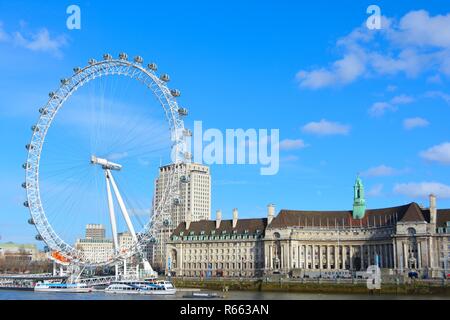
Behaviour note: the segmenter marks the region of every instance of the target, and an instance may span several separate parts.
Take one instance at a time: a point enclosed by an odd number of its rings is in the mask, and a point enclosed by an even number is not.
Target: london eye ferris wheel
[[[59,88],[50,94],[47,103],[39,109],[40,116],[36,124],[32,126],[32,141],[26,145],[28,156],[23,166],[27,175],[23,186],[26,190],[27,199],[23,204],[29,208],[31,216],[29,223],[35,225],[38,232],[37,239],[45,242],[53,257],[60,261],[80,266],[99,266],[108,265],[141,253],[147,242],[155,237],[157,230],[170,219],[170,209],[177,204],[179,176],[175,170],[156,200],[155,195],[155,176],[162,161],[176,163],[190,162],[190,154],[187,150],[186,139],[191,134],[184,126],[183,117],[187,115],[187,110],[179,106],[177,102],[180,92],[167,86],[170,79],[167,74],[158,75],[155,62],[145,66],[140,55],[130,61],[126,53],[121,53],[117,59],[108,54],[104,54],[102,61],[90,60],[87,66],[74,68],[72,76],[61,80]],[[98,223],[108,226],[106,238],[96,240],[112,242],[111,249],[99,258],[88,254],[75,244],[82,236],[84,226],[90,223]],[[133,241],[125,247],[120,242],[120,237],[125,231]]]

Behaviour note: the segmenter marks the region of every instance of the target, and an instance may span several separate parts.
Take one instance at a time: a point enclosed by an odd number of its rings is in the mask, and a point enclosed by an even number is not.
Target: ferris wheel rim
[[[133,245],[128,252],[116,254],[110,261],[101,262],[83,261],[79,251],[61,238],[48,221],[41,199],[39,179],[40,159],[46,136],[59,110],[63,107],[65,102],[80,88],[89,82],[97,78],[115,75],[120,75],[134,79],[143,84],[156,96],[164,111],[170,133],[170,139],[172,143],[172,161],[177,164],[185,162],[187,153],[184,132],[184,124],[174,92],[167,87],[166,82],[159,78],[153,69],[142,67],[142,58],[136,59],[133,63],[121,54],[120,59],[113,59],[108,55],[104,55],[105,59],[101,61],[90,60],[89,64],[82,68],[75,68],[74,73],[70,78],[61,80],[61,84],[57,91],[50,93],[50,97],[43,108],[37,124],[33,128],[33,134],[30,142],[27,146],[28,151],[27,160],[24,166],[25,170],[25,185],[27,196],[26,205],[29,209],[32,221],[42,239],[52,251],[58,251],[75,264],[95,266],[108,265],[120,259],[127,258],[135,254],[142,247],[142,242],[152,239],[154,228],[158,223],[155,219],[150,220],[139,234],[139,242]],[[174,195],[175,175],[172,175],[167,192],[159,204],[158,211],[162,212]]]

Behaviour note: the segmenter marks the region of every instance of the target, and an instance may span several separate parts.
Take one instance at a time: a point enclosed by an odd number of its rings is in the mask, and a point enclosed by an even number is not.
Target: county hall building
[[[291,275],[295,274],[321,272],[363,271],[372,265],[377,265],[383,270],[394,274],[415,271],[422,276],[433,277],[441,277],[447,270],[450,254],[450,209],[437,209],[435,196],[430,194],[428,207],[424,208],[414,202],[396,207],[377,209],[366,209],[363,184],[358,176],[354,187],[353,210],[343,211],[316,211],[282,210],[275,217],[275,207],[269,204],[266,218],[248,219],[238,219],[238,211],[234,208],[232,220],[221,220],[221,211],[217,212],[216,220],[204,220],[193,222],[183,222],[175,229],[167,246],[167,260],[166,271],[175,276],[236,277],[256,277],[275,274]]]

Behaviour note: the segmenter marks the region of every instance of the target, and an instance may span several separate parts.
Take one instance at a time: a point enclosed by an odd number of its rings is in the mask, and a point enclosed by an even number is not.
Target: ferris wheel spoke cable
[[[53,202],[57,208],[50,207],[48,210],[49,214],[49,219],[53,225],[58,226],[61,230],[61,234],[65,236],[69,235],[69,230],[73,231],[73,227],[78,225],[77,220],[78,214],[74,213],[74,209],[76,205],[80,202],[80,194],[72,191],[77,190],[82,190],[82,183],[79,182],[73,185],[73,187],[59,193],[60,198]]]
[[[107,122],[106,115],[112,114],[113,106],[115,106],[118,99],[116,98],[117,92],[117,85],[119,81],[119,76],[115,76],[111,78],[107,77],[102,78],[102,85],[101,89],[102,93],[102,102],[100,106],[100,119],[99,130],[100,134],[106,134],[107,130],[106,131],[108,120]],[[107,100],[105,98],[105,93],[109,90],[107,97],[112,96],[112,98]],[[112,133],[108,131],[108,135],[109,137]],[[106,141],[102,136],[101,141]],[[123,88],[123,86],[119,86],[119,90]],[[112,82],[112,84],[108,83]],[[121,95],[118,96],[121,97]]]
[[[66,194],[69,196],[73,196],[77,193],[72,191],[78,191],[78,193],[85,190],[81,188],[81,184],[88,184],[90,179],[82,179],[80,174],[73,173],[64,179],[65,184],[62,185],[63,187],[61,188],[61,184],[58,183],[62,181],[50,181],[50,184],[46,184],[47,181],[42,181],[43,185],[43,189],[44,193],[43,198],[48,199],[54,197],[52,200],[56,200],[59,199]],[[49,202],[50,204],[54,202]]]
[[[154,136],[153,132],[158,133],[155,131],[147,130],[146,136],[151,136],[153,139],[147,139],[143,137],[143,132],[137,130],[137,126],[127,133],[123,133],[118,141],[110,146],[110,149],[115,150],[121,147],[132,145],[134,144],[135,147],[142,147],[143,149],[150,145],[165,143],[167,144],[168,136],[163,136],[156,134]],[[133,130],[136,130],[134,133]]]
[[[53,178],[65,176],[65,175],[70,174],[74,175],[73,172],[75,171],[77,172],[82,170],[86,170],[85,166],[87,165],[84,164],[75,166],[70,167],[66,167],[57,169],[46,169],[42,175],[41,173],[41,181],[44,180],[48,180]]]

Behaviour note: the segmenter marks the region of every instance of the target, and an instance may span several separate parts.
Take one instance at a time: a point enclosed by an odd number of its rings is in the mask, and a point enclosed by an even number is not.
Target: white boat
[[[105,289],[105,293],[120,294],[134,294],[157,295],[173,295],[176,293],[176,289],[170,281],[158,280],[122,280],[118,281],[114,281]]]
[[[44,282],[40,282],[35,285],[34,290],[36,292],[54,292],[77,293],[87,293],[92,292],[92,288],[88,287],[86,284],[76,283],[72,284],[64,283]]]

